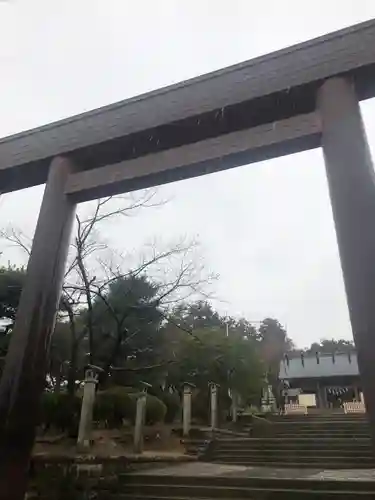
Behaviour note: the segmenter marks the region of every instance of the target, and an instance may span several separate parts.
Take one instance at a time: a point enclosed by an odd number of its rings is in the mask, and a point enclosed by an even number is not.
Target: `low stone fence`
[[[118,476],[123,473],[147,469],[164,465],[191,461],[195,458],[181,455],[141,456],[133,455],[108,457],[84,456],[67,457],[63,456],[33,456],[31,464],[29,486],[26,500],[93,500],[97,498],[99,493],[115,496],[124,487]]]

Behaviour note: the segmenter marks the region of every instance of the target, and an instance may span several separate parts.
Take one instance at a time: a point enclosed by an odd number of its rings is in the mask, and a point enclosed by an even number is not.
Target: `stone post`
[[[98,375],[93,368],[88,368],[85,373],[84,387],[79,426],[77,445],[82,450],[87,450],[90,446],[94,405],[95,401],[95,391],[98,380]]]
[[[356,385],[353,386],[354,397],[355,401],[360,402],[360,398],[358,386]]]
[[[320,400],[321,408],[325,409],[328,408],[327,396],[327,392],[326,387],[322,386],[320,386]]]
[[[139,395],[137,400],[136,409],[135,423],[134,436],[134,453],[141,454],[143,450],[143,430],[145,419],[146,414],[147,392],[148,388],[152,386],[146,382],[142,382],[142,391]]]
[[[214,383],[210,383],[209,385],[210,389],[210,419],[211,429],[213,430],[217,428],[218,426],[218,391],[219,385],[218,385]]]
[[[316,407],[319,409],[323,408],[323,403],[321,397],[321,390],[320,385],[318,380],[316,388]]]
[[[185,383],[183,387],[183,436],[188,437],[190,433],[191,421],[191,409],[192,393],[192,389],[194,385],[189,383]]]
[[[236,391],[232,391],[232,409],[231,407],[232,421],[234,423],[236,423],[238,418],[238,395]]]

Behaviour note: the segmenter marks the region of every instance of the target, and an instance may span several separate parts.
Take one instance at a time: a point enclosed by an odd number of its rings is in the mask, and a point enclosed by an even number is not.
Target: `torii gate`
[[[235,66],[39,128],[0,140],[0,192],[8,192],[44,183],[46,187],[14,330],[0,386],[0,498],[20,500],[25,490],[28,463],[35,435],[39,397],[43,388],[49,340],[54,324],[76,203],[96,198],[179,180],[321,146],[323,150],[351,321],[375,448],[375,188],[374,173],[360,112],[359,100],[375,97],[375,21],[373,20]]]

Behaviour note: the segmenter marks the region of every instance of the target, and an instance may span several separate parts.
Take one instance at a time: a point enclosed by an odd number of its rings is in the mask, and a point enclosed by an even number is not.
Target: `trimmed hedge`
[[[132,422],[134,421],[136,408],[136,403],[124,388],[120,387],[113,387],[103,391],[98,391],[96,395],[94,409],[94,420],[106,423],[110,428],[119,427],[123,424],[123,420],[128,420]]]
[[[134,424],[136,412],[136,405],[139,392],[134,392],[134,389],[120,386],[116,386],[97,393],[94,410],[94,419],[98,421],[106,422],[109,427],[120,427],[125,419]],[[165,404],[161,400],[156,397],[151,395],[147,395],[146,406],[146,425],[152,425],[159,422],[163,422],[167,411]]]
[[[208,389],[204,390],[200,390],[193,395],[192,402],[192,418],[197,421],[207,423],[209,418],[209,393]]]
[[[146,408],[145,425],[153,425],[160,422],[164,421],[167,411],[167,407],[160,399],[155,396],[148,394],[146,401]],[[134,407],[136,407],[136,401],[139,394],[130,394],[130,398],[134,401]],[[131,421],[134,423],[135,417],[135,410]]]
[[[134,423],[136,411],[137,392],[129,392],[129,388],[117,386],[96,393],[93,417],[94,421],[105,423],[109,428],[122,427],[124,419]],[[49,393],[45,392],[42,397],[42,414],[41,423],[45,429],[52,427],[58,428],[62,431],[67,431],[72,435],[77,436],[81,408],[82,398],[77,395],[72,397],[65,393]],[[167,406],[158,398],[151,395],[147,395],[146,406],[146,424],[151,425],[164,421],[167,413]]]
[[[66,393],[56,393],[46,392],[42,395],[41,406],[41,422],[45,430],[54,427],[62,431],[68,431],[70,435],[75,436],[78,434],[78,429],[81,407],[81,399],[78,395],[71,396]]]
[[[151,425],[165,421],[167,410],[167,406],[158,398],[156,396],[148,395],[146,403],[146,425]]]
[[[173,423],[176,419],[182,407],[181,404],[181,400],[180,395],[176,392],[172,393],[168,392],[160,391],[153,394],[157,397],[165,404],[166,408],[166,413],[164,421],[167,423]]]

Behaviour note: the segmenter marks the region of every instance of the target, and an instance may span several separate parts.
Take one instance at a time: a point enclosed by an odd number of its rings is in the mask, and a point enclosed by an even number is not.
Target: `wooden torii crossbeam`
[[[46,182],[51,160],[63,154],[76,163],[80,171],[71,177],[66,191],[79,201],[160,184],[317,147],[321,144],[321,124],[316,109],[317,91],[325,79],[339,75],[347,75],[355,81],[357,95],[360,100],[375,96],[374,72],[375,62],[375,21],[370,21],[196,78],[0,140],[0,185],[3,192],[29,187]],[[87,175],[81,170],[92,170]]]
[[[366,403],[375,445],[375,309],[373,302],[375,295],[375,188],[373,167],[360,114],[359,101],[375,96],[375,21],[370,21],[253,60],[90,112],[0,140],[0,192],[8,192],[46,183],[45,191],[11,343],[0,385],[0,498],[22,500],[26,486],[27,470],[35,434],[40,393],[43,389],[49,338],[54,324],[76,203],[100,197],[175,181],[321,146],[323,150],[351,320]]]

